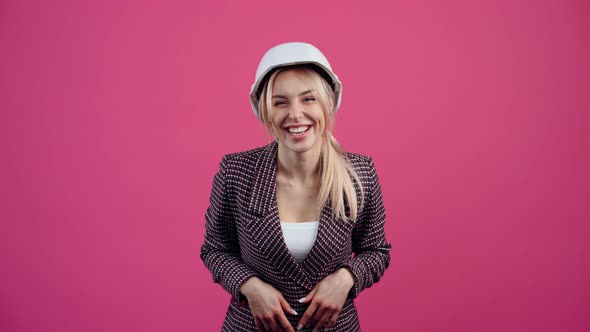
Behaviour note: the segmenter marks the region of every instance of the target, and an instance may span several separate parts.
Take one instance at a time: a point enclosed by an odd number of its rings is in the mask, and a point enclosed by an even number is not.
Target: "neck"
[[[279,143],[278,150],[278,171],[291,181],[304,182],[314,181],[318,178],[321,147],[319,144],[315,147],[307,151],[299,153],[298,152],[290,151]]]

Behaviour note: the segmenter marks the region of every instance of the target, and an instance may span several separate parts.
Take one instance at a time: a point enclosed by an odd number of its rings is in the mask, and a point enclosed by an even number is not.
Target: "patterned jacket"
[[[372,159],[358,154],[346,153],[366,192],[364,207],[354,222],[343,222],[332,217],[332,210],[328,200],[321,213],[318,234],[312,249],[303,262],[297,263],[290,254],[283,239],[276,199],[276,177],[278,145],[275,141],[264,147],[224,156],[220,164],[220,169],[214,177],[209,207],[206,212],[206,228],[205,239],[201,249],[201,259],[212,274],[214,282],[219,283],[232,296],[221,331],[257,331],[251,311],[239,289],[251,276],[256,276],[277,289],[300,315],[286,315],[294,328],[309,304],[301,304],[297,300],[307,295],[318,282],[342,267],[350,269],[356,279],[334,327],[322,331],[361,331],[353,299],[363,290],[379,280],[388,266],[390,258],[390,245],[386,240],[384,230],[385,214],[378,177]],[[359,187],[356,194],[360,197]]]

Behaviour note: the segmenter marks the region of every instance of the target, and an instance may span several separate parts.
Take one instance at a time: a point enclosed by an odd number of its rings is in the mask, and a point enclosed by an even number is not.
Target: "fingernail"
[[[306,298],[304,297],[300,299],[299,298],[298,302],[303,303],[304,302]]]
[[[298,315],[298,313],[293,309],[292,308],[292,312],[294,315]]]
[[[303,327],[300,323],[297,327],[297,330],[300,331]]]

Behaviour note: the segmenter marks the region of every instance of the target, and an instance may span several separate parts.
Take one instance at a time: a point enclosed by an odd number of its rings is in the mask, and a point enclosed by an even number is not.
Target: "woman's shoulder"
[[[273,148],[275,148],[275,141],[266,145],[246,150],[228,153],[222,156],[222,164],[227,167],[238,166],[250,166],[256,163],[260,158],[268,155],[273,153]]]
[[[345,153],[352,168],[353,168],[357,175],[363,183],[368,186],[374,182],[377,177],[377,173],[372,156],[351,152],[345,152]]]
[[[362,184],[365,190],[371,190],[375,187],[375,183],[378,182],[378,178],[377,171],[375,167],[373,159],[371,156],[352,152],[345,152],[349,163],[355,172]]]
[[[246,159],[257,158],[262,154],[263,154],[268,145],[267,146],[263,146],[246,150],[234,152],[229,153],[224,155],[223,158],[227,160],[235,160]]]
[[[347,158],[353,167],[357,166],[358,167],[374,167],[373,162],[373,160],[371,156],[353,152],[345,152],[345,154]]]

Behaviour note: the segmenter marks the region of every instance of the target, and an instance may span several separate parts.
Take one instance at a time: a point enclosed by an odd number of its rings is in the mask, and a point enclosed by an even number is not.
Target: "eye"
[[[278,100],[274,102],[273,105],[273,106],[278,107],[286,105],[286,101],[282,100]]]
[[[317,99],[313,96],[308,96],[304,97],[303,101],[307,103],[311,103],[315,101]]]

